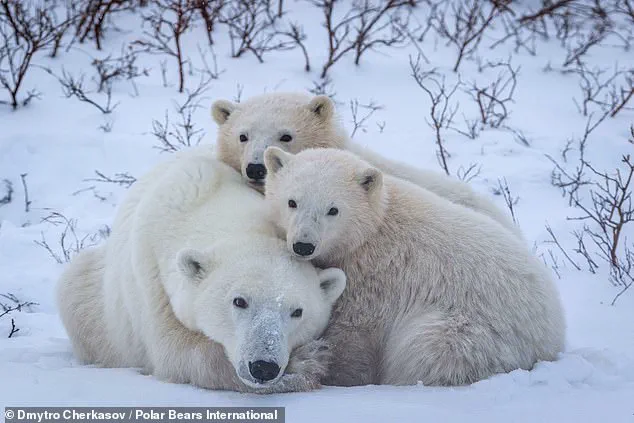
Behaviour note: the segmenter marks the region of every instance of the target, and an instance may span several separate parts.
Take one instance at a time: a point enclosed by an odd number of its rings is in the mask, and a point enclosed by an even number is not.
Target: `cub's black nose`
[[[257,380],[262,382],[266,382],[272,380],[276,378],[280,371],[280,367],[276,363],[260,360],[253,362],[249,362],[249,371],[253,377]]]
[[[248,178],[254,180],[261,180],[265,178],[267,172],[265,167],[263,164],[259,164],[249,163],[246,168],[246,173]]]
[[[310,243],[298,242],[297,242],[293,244],[293,251],[297,254],[301,256],[307,256],[312,254],[315,250],[315,245]]]

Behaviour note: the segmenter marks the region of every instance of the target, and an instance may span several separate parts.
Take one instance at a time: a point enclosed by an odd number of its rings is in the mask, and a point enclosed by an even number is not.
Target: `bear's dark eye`
[[[293,200],[292,199],[288,201],[288,204],[289,208],[297,208],[297,203]]]
[[[240,134],[239,138],[240,140],[240,142],[247,142],[248,140],[248,139],[247,135],[243,134]]]
[[[246,309],[248,307],[248,303],[247,302],[244,298],[240,297],[237,297],[233,299],[233,304],[234,306],[242,309]]]
[[[285,134],[281,136],[280,139],[281,142],[288,142],[292,141],[292,136],[288,134]]]
[[[302,317],[303,311],[303,310],[304,309],[298,308],[291,313],[291,317],[294,318],[298,318]]]
[[[339,211],[336,207],[331,207],[333,208],[330,208],[327,214],[330,216],[334,216],[338,215]]]

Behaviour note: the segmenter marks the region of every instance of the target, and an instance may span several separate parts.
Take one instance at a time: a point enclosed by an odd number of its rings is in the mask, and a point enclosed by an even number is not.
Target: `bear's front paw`
[[[315,380],[318,383],[327,373],[332,356],[332,352],[329,343],[321,338],[310,342],[297,348],[292,352],[286,372],[290,374],[296,374],[301,375],[311,380]]]

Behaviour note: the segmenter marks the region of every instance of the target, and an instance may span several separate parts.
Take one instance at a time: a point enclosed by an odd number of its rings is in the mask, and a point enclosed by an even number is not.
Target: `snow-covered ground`
[[[514,371],[462,388],[372,386],[351,388],[326,388],[310,393],[264,396],[209,391],[160,382],[133,369],[101,369],[78,365],[58,316],[53,295],[56,281],[63,268],[40,243],[44,241],[64,260],[59,240],[67,225],[41,220],[55,212],[74,220],[78,239],[105,230],[127,188],[111,183],[92,181],[96,170],[108,176],[126,172],[136,177],[169,154],[160,152],[152,132],[152,119],[162,120],[167,109],[174,119],[173,102],[185,99],[175,86],[177,77],[172,59],[167,57],[168,88],[163,86],[158,56],[141,55],[138,63],[150,69],[149,76],[136,79],[138,96],[127,80],[115,84],[114,100],[120,105],[108,116],[85,103],[63,97],[58,81],[39,67],[29,72],[25,85],[42,91],[42,98],[15,112],[0,104],[0,181],[9,180],[14,188],[13,202],[0,206],[0,294],[12,294],[21,301],[38,303],[0,318],[0,407],[8,405],[286,406],[288,422],[555,421],[593,422],[604,420],[611,423],[634,421],[634,290],[621,296],[614,306],[610,303],[619,290],[608,282],[608,268],[601,260],[595,275],[587,271],[580,257],[581,272],[570,265],[558,249],[548,243],[547,223],[571,255],[576,242],[571,234],[581,223],[565,219],[577,213],[549,180],[553,165],[546,155],[559,158],[568,139],[582,136],[586,120],[572,100],[580,97],[579,77],[544,68],[560,66],[566,52],[555,41],[541,42],[535,56],[503,46],[489,50],[490,40],[501,32],[488,33],[479,52],[486,61],[505,60],[512,54],[512,64],[521,67],[507,125],[525,134],[530,145],[519,144],[510,130],[485,130],[474,140],[453,131],[445,131],[451,173],[475,163],[482,169],[470,184],[505,208],[503,197],[492,193],[504,177],[514,197],[520,197],[514,211],[527,240],[551,267],[549,248],[556,257],[558,278],[553,271],[565,307],[568,326],[567,349],[555,363],[540,363],[531,371]],[[351,100],[382,105],[355,135],[355,139],[385,155],[419,166],[439,170],[433,132],[425,122],[429,115],[429,99],[412,78],[408,58],[417,51],[408,46],[367,53],[357,68],[348,57],[331,69],[332,87],[343,120],[352,132]],[[243,97],[274,90],[307,90],[319,79],[318,69],[305,74],[300,50],[266,54],[262,65],[250,54],[238,59],[230,58],[227,33],[219,27],[214,46],[221,75],[211,83],[193,122],[206,134],[202,142],[214,143],[216,129],[208,110],[213,99]],[[55,72],[91,73],[91,57],[104,57],[141,36],[137,14],[117,15],[118,31],[107,32],[102,53],[89,44],[78,44],[55,60],[39,54],[34,62]],[[626,109],[606,120],[589,136],[585,155],[597,169],[610,171],[619,166],[621,155],[634,150],[627,140],[634,112]],[[308,2],[292,4],[290,19],[302,22],[308,36],[306,44],[315,69],[325,60],[326,42],[320,14]],[[431,36],[421,45],[431,64],[422,63],[424,71],[436,66],[450,84],[456,77],[451,71],[456,50]],[[594,48],[586,59],[589,65],[634,67],[634,56],[614,46]],[[193,62],[194,75],[186,75],[188,88],[194,88],[200,79],[195,70],[201,67],[197,47],[209,49],[201,26],[185,36],[186,52]],[[459,72],[464,82],[492,80],[497,72],[478,72],[474,61],[464,61]],[[471,119],[479,117],[473,100],[460,91],[456,125],[461,126],[463,114]],[[22,178],[24,174],[30,203],[26,213]],[[12,317],[19,331],[9,338]],[[576,153],[572,150],[567,166],[574,168]],[[76,241],[72,233],[64,241],[70,246]],[[110,133],[98,128],[105,124],[113,125]]]

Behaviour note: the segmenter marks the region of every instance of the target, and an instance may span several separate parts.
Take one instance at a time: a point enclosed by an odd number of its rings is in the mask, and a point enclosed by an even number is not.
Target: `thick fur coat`
[[[329,353],[324,342],[315,340],[327,325],[332,306],[345,287],[346,277],[340,269],[318,270],[311,264],[291,258],[262,213],[264,202],[262,196],[247,186],[237,172],[215,159],[207,146],[182,154],[158,166],[134,184],[119,208],[110,236],[105,245],[83,251],[72,261],[62,276],[58,288],[58,306],[76,354],[81,361],[109,367],[138,367],[162,380],[178,383],[189,383],[206,388],[256,392],[302,391],[317,388],[328,363]]]
[[[294,154],[309,148],[336,148],[351,151],[385,173],[411,182],[452,202],[466,207],[490,217],[521,238],[521,232],[511,219],[490,200],[474,191],[468,184],[441,173],[418,168],[386,158],[350,140],[337,117],[334,102],[327,96],[311,96],[301,93],[285,93],[281,92],[255,96],[241,103],[236,103],[226,100],[217,100],[212,107],[212,116],[219,126],[217,138],[218,158],[240,172],[253,187],[262,191],[265,175],[263,156],[267,147],[275,146]]]
[[[492,218],[451,202],[413,184],[387,175],[349,152],[331,149],[312,149],[293,155],[276,148],[269,148],[264,156],[267,168],[266,197],[272,217],[286,240],[289,251],[320,266],[338,266],[348,275],[348,287],[336,305],[324,338],[334,346],[333,360],[325,383],[335,385],[396,384],[456,385],[472,383],[497,373],[530,368],[539,360],[554,360],[564,347],[565,324],[558,293],[545,267],[530,253],[521,240]]]

